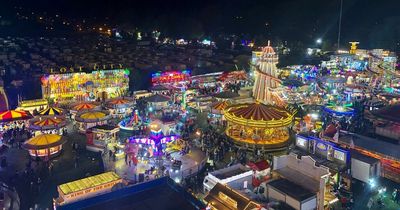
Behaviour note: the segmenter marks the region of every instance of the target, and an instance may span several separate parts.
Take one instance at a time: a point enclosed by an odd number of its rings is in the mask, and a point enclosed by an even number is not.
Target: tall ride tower
[[[253,96],[256,100],[261,102],[265,104],[272,104],[283,105],[283,101],[279,95],[279,91],[278,87],[280,86],[281,82],[278,78],[279,73],[276,65],[278,62],[278,56],[270,45],[270,43],[268,40],[268,45],[262,49],[262,54],[258,60],[256,64],[255,73],[255,82],[253,88]]]

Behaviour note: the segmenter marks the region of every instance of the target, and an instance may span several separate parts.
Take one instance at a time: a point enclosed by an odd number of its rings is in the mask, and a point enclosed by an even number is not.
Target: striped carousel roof
[[[215,103],[211,104],[211,108],[217,110],[221,111],[225,109],[229,104],[227,101],[216,101],[218,102],[213,102]]]
[[[39,112],[39,115],[61,115],[63,114],[63,110],[59,108],[53,107],[49,107]]]
[[[62,136],[54,134],[41,134],[30,139],[22,145],[26,149],[34,149],[36,150],[41,149],[45,149],[61,145],[66,142],[66,138]]]
[[[77,112],[79,113],[75,116],[75,120],[79,122],[98,122],[104,120],[108,120],[110,117],[109,112],[105,111],[89,111],[85,112]]]
[[[0,112],[0,122],[7,122],[19,120],[24,120],[32,118],[32,115],[28,112],[25,111],[7,110],[8,111],[4,111]]]
[[[61,124],[61,123],[65,121],[64,120],[63,118],[47,118],[40,120],[33,123],[34,125],[39,126],[49,126]]]
[[[124,99],[114,99],[116,100],[112,100],[108,103],[114,105],[118,105],[127,104],[131,102],[131,101]]]
[[[262,103],[253,103],[251,104],[242,104],[238,106],[233,106],[226,110],[226,112],[235,116],[235,117],[244,119],[248,120],[265,121],[280,120],[288,118],[292,117],[291,116],[291,114],[287,111],[285,109],[273,106],[261,104]]]
[[[79,116],[83,119],[100,119],[105,117],[106,115],[105,113],[101,112],[89,112],[85,113]]]
[[[96,108],[97,106],[96,104],[90,103],[79,103],[81,104],[74,105],[72,109],[78,111],[86,110],[90,110]]]

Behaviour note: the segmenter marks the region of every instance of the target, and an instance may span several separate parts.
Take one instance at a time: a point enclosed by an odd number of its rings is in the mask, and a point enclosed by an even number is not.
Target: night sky
[[[191,1],[177,0],[151,1],[121,0],[50,0],[28,1],[19,0],[4,2],[2,13],[13,13],[7,7],[13,7],[18,6],[49,14],[60,14],[66,17],[76,19],[85,18],[98,23],[106,22],[118,26],[136,28],[147,31],[158,29],[166,36],[187,38],[212,37],[222,34],[235,34],[253,39],[258,36],[265,36],[287,41],[301,41],[307,44],[314,42],[316,38],[322,38],[330,44],[335,43],[337,38],[338,15],[340,0],[281,0],[277,1],[265,0],[195,0]],[[400,0],[344,0],[342,37],[344,43],[350,41],[357,40],[361,42],[361,47],[375,47],[397,49],[394,45],[400,41],[400,17],[398,11],[400,7]]]

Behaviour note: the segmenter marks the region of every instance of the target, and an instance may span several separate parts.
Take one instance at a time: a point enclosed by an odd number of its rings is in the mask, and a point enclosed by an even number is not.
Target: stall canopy
[[[46,149],[64,144],[67,140],[64,136],[62,136],[54,134],[41,134],[30,139],[22,145],[26,149],[38,150],[42,149]]]
[[[24,111],[8,110],[9,111],[4,111],[0,112],[0,123],[15,121],[20,120],[26,120],[32,118],[32,115],[28,112]]]
[[[93,109],[97,107],[97,104],[89,103],[82,103],[75,105],[71,108],[74,110],[78,111],[89,110]]]
[[[82,112],[78,113],[76,117],[75,118],[76,121],[81,122],[86,122],[84,123],[93,122],[98,122],[103,120],[107,120],[110,118],[109,113],[110,112],[104,111],[89,111],[87,112]]]
[[[29,128],[35,130],[43,130],[59,128],[66,126],[66,121],[64,118],[58,117],[46,117],[42,118],[43,117],[39,118],[31,119]]]
[[[53,107],[49,107],[39,112],[39,115],[61,115],[63,114],[63,110],[59,108]]]

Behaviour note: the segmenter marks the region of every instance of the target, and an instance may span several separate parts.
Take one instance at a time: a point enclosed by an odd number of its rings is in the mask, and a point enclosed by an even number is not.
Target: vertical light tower
[[[253,96],[256,100],[261,102],[265,104],[280,104],[281,102],[278,93],[277,95],[275,89],[279,87],[281,83],[278,77],[278,70],[276,66],[278,62],[278,55],[274,51],[274,50],[270,45],[270,41],[268,41],[268,45],[262,49],[262,54],[256,65],[255,72],[255,82],[253,88]]]

